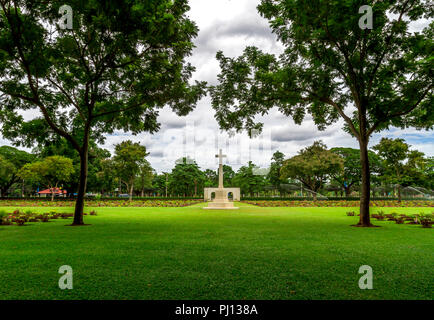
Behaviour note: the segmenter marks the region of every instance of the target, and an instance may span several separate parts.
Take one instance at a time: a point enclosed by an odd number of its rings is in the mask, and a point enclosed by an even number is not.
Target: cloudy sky
[[[162,109],[159,120],[162,124],[160,132],[154,135],[144,134],[133,136],[127,133],[121,132],[108,136],[104,147],[112,151],[115,144],[127,139],[140,142],[146,146],[150,153],[149,160],[154,168],[159,172],[170,170],[174,165],[175,160],[183,156],[193,157],[202,169],[216,169],[217,162],[214,156],[220,147],[229,157],[225,160],[236,169],[250,160],[262,167],[268,166],[273,151],[279,150],[289,157],[295,155],[299,149],[312,144],[314,140],[322,140],[330,147],[358,147],[356,140],[342,131],[342,122],[338,122],[324,131],[317,130],[312,120],[307,117],[301,126],[297,125],[290,119],[285,117],[276,110],[269,113],[263,120],[265,130],[262,136],[254,140],[249,140],[244,133],[231,137],[220,131],[214,118],[209,97],[205,97],[199,103],[194,111],[186,117],[179,118],[168,109]],[[282,48],[271,31],[266,20],[260,17],[256,9],[259,0],[190,0],[191,11],[189,13],[190,18],[195,21],[201,31],[195,41],[196,47],[190,61],[196,68],[194,79],[206,81],[210,84],[215,84],[219,68],[215,55],[218,50],[222,50],[226,56],[238,56],[247,45],[254,45],[267,52],[280,53]],[[403,131],[398,129],[374,135],[371,141],[371,146],[376,144],[381,137],[403,138],[415,148],[434,157],[434,137],[432,132],[420,131],[409,129]],[[414,28],[419,29],[424,25],[414,25]],[[0,145],[8,142],[0,139]]]

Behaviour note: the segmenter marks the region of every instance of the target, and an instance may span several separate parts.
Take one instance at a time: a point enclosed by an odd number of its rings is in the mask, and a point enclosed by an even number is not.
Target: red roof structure
[[[53,188],[54,194],[67,194],[67,191],[66,190],[62,190],[58,188]],[[42,190],[37,193],[39,194],[52,194],[52,190],[50,189],[44,189],[46,190]]]

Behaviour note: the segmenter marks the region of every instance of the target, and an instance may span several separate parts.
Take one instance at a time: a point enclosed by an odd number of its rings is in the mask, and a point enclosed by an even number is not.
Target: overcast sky
[[[162,125],[159,133],[153,135],[143,134],[135,136],[121,132],[108,136],[104,148],[114,151],[114,144],[127,139],[140,142],[147,147],[150,153],[149,160],[157,172],[168,171],[173,168],[175,160],[183,156],[193,157],[202,169],[216,169],[217,162],[214,156],[220,147],[229,157],[225,160],[236,169],[241,165],[245,165],[249,159],[262,167],[268,166],[273,152],[279,150],[289,157],[295,155],[298,150],[311,144],[316,140],[322,140],[329,147],[358,147],[356,140],[342,131],[342,121],[335,124],[324,131],[317,130],[312,120],[308,117],[301,126],[295,125],[291,119],[285,117],[276,110],[271,112],[263,118],[265,130],[263,136],[254,140],[249,140],[245,134],[240,134],[229,139],[227,134],[220,132],[208,96],[199,102],[196,109],[186,117],[180,118],[166,108],[161,111],[159,119]],[[256,9],[259,0],[190,0],[191,11],[189,13],[190,18],[195,21],[201,31],[195,40],[196,48],[190,61],[196,68],[194,79],[206,81],[210,84],[215,84],[219,68],[215,55],[218,50],[222,50],[226,56],[238,56],[247,45],[254,45],[266,52],[275,53],[281,52],[282,48],[271,31],[266,20],[260,17]],[[373,135],[370,146],[375,145],[381,137],[403,138],[416,149],[434,157],[434,139],[432,131],[428,132],[409,129],[403,131],[397,129]],[[8,144],[8,142],[0,139],[0,144]],[[418,25],[414,27],[419,29],[424,26]]]

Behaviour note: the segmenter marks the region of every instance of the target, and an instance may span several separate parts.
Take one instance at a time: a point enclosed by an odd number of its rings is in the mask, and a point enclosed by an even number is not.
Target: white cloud
[[[219,131],[209,97],[205,97],[198,104],[195,110],[185,117],[179,117],[168,108],[162,109],[160,113],[161,131],[153,135],[146,133],[133,136],[128,133],[117,132],[113,135],[108,135],[104,147],[112,151],[115,144],[128,139],[143,143],[150,153],[149,159],[152,165],[158,172],[169,171],[174,165],[175,160],[186,155],[193,156],[202,168],[217,169],[217,161],[214,156],[220,146],[228,156],[227,162],[237,169],[251,158],[254,162],[263,166],[267,165],[274,151],[279,150],[289,157],[294,155],[301,149],[311,144],[316,140],[322,140],[329,148],[341,146],[358,148],[357,141],[342,130],[343,122],[339,121],[324,131],[319,131],[314,124],[311,117],[307,116],[301,126],[295,124],[292,119],[285,117],[276,109],[272,109],[267,116],[260,117],[264,123],[265,137],[269,136],[271,140],[264,144],[271,150],[265,150],[259,141],[249,141],[246,134],[240,134],[231,139],[227,139],[227,134]],[[247,45],[254,45],[267,52],[276,54],[282,52],[282,48],[268,26],[268,21],[260,16],[256,9],[260,0],[190,0],[191,10],[188,15],[197,23],[200,30],[195,42],[196,46],[192,56],[188,59],[197,69],[193,76],[195,80],[204,80],[211,84],[216,84],[219,66],[215,56],[217,51],[222,50],[226,56],[238,56]],[[404,130],[394,129],[373,136],[370,146],[376,144],[382,136],[403,137],[416,149],[423,151],[428,155],[434,155],[434,138],[432,132],[420,131],[412,129]],[[412,30],[420,31],[424,24],[418,23],[412,25]],[[194,140],[191,139],[191,133],[185,134],[186,128],[194,127]],[[27,119],[36,115],[37,111],[30,111],[25,114]],[[193,142],[194,148],[183,143],[187,140]],[[8,142],[0,139],[0,144],[8,144]]]

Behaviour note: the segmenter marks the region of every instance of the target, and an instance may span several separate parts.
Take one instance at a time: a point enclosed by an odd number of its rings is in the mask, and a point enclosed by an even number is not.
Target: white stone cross
[[[223,179],[223,157],[227,157],[227,156],[222,154],[222,149],[220,149],[219,152],[220,153],[214,156],[217,158],[219,158],[219,184],[218,188],[224,188]]]
[[[220,149],[219,152],[220,153],[214,156],[217,158],[219,158],[219,165],[222,165],[223,163],[223,158],[226,157],[227,157],[227,155],[223,155],[222,153],[222,149]]]

